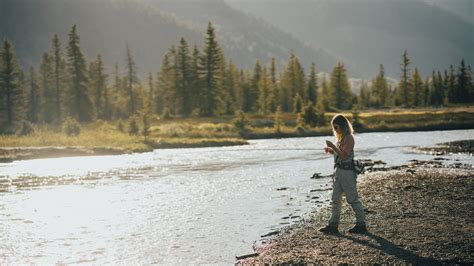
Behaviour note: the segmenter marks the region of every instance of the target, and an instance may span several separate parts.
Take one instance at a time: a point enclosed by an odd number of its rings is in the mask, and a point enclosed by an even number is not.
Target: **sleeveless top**
[[[346,163],[352,162],[352,161],[354,158],[354,151],[352,150],[349,155],[345,160],[343,160],[336,154],[338,153],[334,153],[334,163],[344,163],[348,162]]]
[[[349,154],[347,158],[344,160],[341,159],[337,154],[338,153],[334,153],[334,163],[351,163],[354,158],[354,150],[352,150]],[[343,144],[338,142],[336,146],[340,149],[342,145]]]

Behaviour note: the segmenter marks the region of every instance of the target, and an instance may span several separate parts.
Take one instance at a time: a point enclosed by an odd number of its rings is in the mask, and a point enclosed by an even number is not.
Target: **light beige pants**
[[[358,196],[357,188],[356,187],[357,183],[356,178],[357,177],[355,172],[351,170],[345,170],[336,168],[335,175],[335,179],[333,184],[332,203],[332,213],[331,217],[329,221],[329,225],[337,227],[339,225],[342,202],[342,196],[345,192],[347,202],[351,205],[355,213],[357,225],[365,225],[365,216],[363,208]]]

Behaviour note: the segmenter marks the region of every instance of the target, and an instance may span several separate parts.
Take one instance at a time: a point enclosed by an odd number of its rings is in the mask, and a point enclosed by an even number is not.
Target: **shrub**
[[[172,117],[171,112],[169,109],[169,108],[166,107],[163,111],[162,114],[162,118],[166,120],[171,118]]]
[[[311,104],[311,102],[304,106],[304,107],[302,111],[302,116],[305,125],[309,125],[312,127],[314,127],[319,124],[318,117],[315,110],[314,105]]]
[[[190,116],[191,117],[195,117],[193,118],[199,117],[201,112],[200,108],[194,108],[191,113]]]
[[[137,122],[135,118],[130,118],[128,126],[128,131],[129,135],[138,135],[140,130]]]
[[[22,136],[30,135],[30,134],[34,133],[34,129],[31,123],[25,120],[23,120],[17,133],[17,135]]]
[[[148,135],[149,137],[150,132],[150,128],[149,115],[147,113],[143,113],[142,116],[142,126],[143,124],[142,134],[145,138],[146,139]]]
[[[69,136],[75,136],[79,135],[81,130],[80,125],[74,118],[68,117],[63,123],[62,127],[65,134]]]
[[[297,114],[296,126],[296,130],[298,134],[304,134],[306,131],[306,124],[304,120],[303,113],[301,113],[301,112]]]
[[[274,130],[276,133],[280,133],[281,132],[282,120],[282,110],[281,106],[278,106],[276,112],[275,110],[274,123]]]
[[[362,122],[361,124],[359,114],[358,112],[354,112],[352,115],[352,123],[353,127],[356,131],[362,129],[363,127]]]
[[[122,121],[120,120],[117,125],[117,130],[123,133],[125,132],[125,129]]]
[[[298,113],[302,111],[303,103],[302,97],[298,94],[297,93],[293,100],[293,109],[295,113]]]
[[[317,104],[316,107],[315,113],[317,120],[316,125],[319,126],[325,126],[326,122],[326,118],[323,105],[321,104]]]
[[[248,129],[250,125],[250,123],[243,111],[239,110],[236,114],[236,116],[232,122],[235,128],[241,132],[246,132]]]

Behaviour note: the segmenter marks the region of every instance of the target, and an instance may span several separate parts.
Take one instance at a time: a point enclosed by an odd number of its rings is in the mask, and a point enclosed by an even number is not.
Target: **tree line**
[[[155,114],[166,118],[176,117],[233,115],[237,112],[268,114],[286,112],[300,113],[299,118],[314,126],[320,124],[318,118],[327,111],[373,108],[435,106],[463,103],[471,103],[474,99],[474,90],[471,67],[462,60],[457,70],[452,66],[443,72],[435,71],[423,80],[417,67],[410,69],[411,62],[406,51],[402,55],[400,82],[394,86],[390,85],[384,73],[384,66],[380,64],[380,72],[369,82],[362,82],[359,96],[352,92],[344,63],[337,63],[328,77],[324,76],[319,80],[315,66],[312,62],[308,75],[294,52],[290,53],[287,65],[279,73],[274,57],[267,65],[257,60],[252,69],[239,69],[231,60],[226,58],[223,49],[219,46],[214,27],[209,22],[205,37],[203,49],[199,50],[195,44],[191,47],[183,37],[176,46],[170,47],[164,57],[160,68],[156,74],[150,73],[145,81],[139,79],[137,66],[130,48],[126,46],[124,74],[116,62],[110,74],[107,70],[100,54],[88,63],[80,47],[80,39],[75,24],[69,32],[67,44],[64,51],[57,34],[53,35],[50,51],[44,53],[38,68],[31,66],[25,74],[19,66],[12,42],[5,38],[0,54],[0,133],[6,134],[13,133],[23,121],[41,124],[61,125],[66,119],[73,119],[81,123],[102,120],[128,119],[137,115]]]

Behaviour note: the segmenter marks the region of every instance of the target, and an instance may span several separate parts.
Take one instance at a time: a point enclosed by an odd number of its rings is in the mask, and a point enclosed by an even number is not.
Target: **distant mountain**
[[[231,58],[240,66],[250,67],[254,64],[257,57],[265,63],[269,63],[272,57],[276,57],[280,67],[285,64],[292,49],[299,57],[305,67],[309,68],[310,62],[315,62],[319,70],[329,71],[334,66],[338,59],[336,57],[321,49],[317,49],[302,42],[293,36],[266,22],[253,16],[248,15],[230,6],[222,0],[143,0],[169,14],[175,16],[180,20],[196,28],[204,34],[208,21],[212,21],[226,51],[226,55]],[[253,58],[250,61],[250,66],[248,58]]]
[[[82,50],[89,59],[100,53],[107,64],[111,65],[117,62],[124,66],[126,45],[129,45],[136,60],[140,71],[156,71],[163,55],[170,46],[179,42],[179,37],[184,36],[193,42],[201,41],[201,33],[182,25],[173,17],[162,12],[155,8],[148,8],[138,1],[106,0],[97,1],[92,0],[0,0],[0,39],[6,37],[12,40],[23,66],[37,65],[41,59],[42,53],[49,51],[53,34],[58,32],[64,48],[68,39],[67,35],[73,25],[77,24]]]
[[[406,49],[412,62],[412,67],[417,66],[424,75],[429,74],[434,69],[445,69],[451,64],[457,66],[463,57],[471,65],[474,61],[474,39],[473,25],[439,5],[433,5],[421,0],[313,0],[225,0],[228,4],[243,11],[253,14],[279,27],[301,39],[326,50],[343,58],[344,62],[348,63],[362,73],[365,78],[373,77],[377,72],[380,64],[384,64],[388,75],[398,78],[402,53]],[[458,1],[445,1],[447,5]],[[470,3],[465,3],[468,8]]]
[[[216,28],[219,42],[224,49],[227,57],[232,59],[238,66],[250,69],[258,58],[265,63],[269,62],[271,57],[275,57],[281,66],[286,62],[292,48],[306,67],[313,61],[317,63],[319,70],[329,70],[336,63],[337,58],[322,50],[317,50],[269,24],[230,7],[223,0],[196,0],[176,1],[154,0],[0,0],[0,39],[6,37],[12,40],[23,67],[40,63],[42,53],[49,50],[53,33],[58,33],[64,47],[67,42],[67,34],[73,24],[77,24],[82,49],[89,59],[100,53],[106,63],[110,66],[116,62],[124,66],[126,44],[130,46],[141,74],[150,71],[154,73],[159,69],[163,55],[174,44],[178,44],[181,37],[185,37],[190,45],[196,44],[201,48],[204,42],[205,27],[210,20]]]

